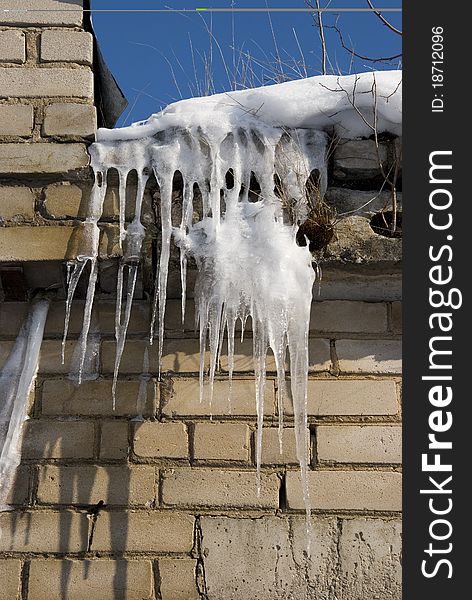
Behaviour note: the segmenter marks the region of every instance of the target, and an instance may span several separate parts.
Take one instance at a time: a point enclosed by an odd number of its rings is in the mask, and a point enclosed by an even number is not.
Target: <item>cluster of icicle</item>
[[[22,326],[11,352],[0,373],[0,511],[9,510],[8,498],[14,482],[15,473],[21,459],[21,444],[23,424],[27,417],[29,393],[37,371],[40,349],[43,337],[44,328],[49,307],[49,299],[38,299],[32,302],[30,310]]]
[[[182,319],[185,311],[187,257],[196,259],[198,274],[195,291],[196,317],[199,331],[201,359],[200,370],[201,395],[203,399],[204,362],[208,343],[210,360],[209,374],[210,402],[213,394],[213,383],[226,331],[229,378],[233,375],[235,330],[238,321],[244,326],[251,317],[257,412],[257,483],[259,490],[267,355],[269,347],[274,356],[277,374],[280,441],[281,447],[286,365],[290,371],[290,394],[294,409],[296,444],[309,524],[307,412],[308,334],[314,275],[308,248],[296,245],[296,228],[307,216],[305,184],[312,170],[319,171],[322,194],[326,186],[326,135],[321,129],[347,127],[357,135],[365,134],[365,116],[375,103],[378,123],[395,124],[398,99],[388,100],[399,86],[399,72],[382,78],[378,98],[372,95],[372,74],[341,78],[317,78],[247,91],[183,101],[170,106],[147,121],[119,130],[99,130],[98,140],[90,149],[95,180],[86,219],[80,226],[80,251],[70,267],[64,341],[66,337],[71,304],[77,284],[88,263],[90,271],[81,338],[78,378],[80,384],[85,363],[98,268],[99,226],[107,185],[107,171],[115,168],[119,175],[121,257],[118,277],[115,332],[117,344],[113,389],[113,403],[120,362],[126,338],[145,230],[141,220],[144,188],[152,172],[160,188],[161,243],[156,277],[150,343],[157,337],[159,365],[163,350],[166,293],[172,237],[181,251]],[[175,171],[180,171],[183,181],[182,219],[179,227],[172,227],[172,188]],[[125,194],[129,172],[136,171],[138,178],[134,220],[125,226]],[[293,223],[286,223],[282,203],[273,186],[277,175],[282,195],[291,204]],[[194,191],[197,184],[203,201],[203,218],[194,224]],[[251,175],[256,178],[261,190],[256,202],[249,195]],[[354,108],[349,92],[361,94]],[[227,173],[231,172],[234,185],[227,186]]]

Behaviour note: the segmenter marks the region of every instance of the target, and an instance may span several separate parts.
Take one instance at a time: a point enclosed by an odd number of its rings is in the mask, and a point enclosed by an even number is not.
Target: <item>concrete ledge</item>
[[[60,261],[69,257],[69,243],[74,230],[72,226],[21,226],[0,228],[0,261],[11,262],[40,261]],[[118,255],[118,237],[117,228],[113,226],[106,226],[102,231],[99,253],[100,258],[106,258]]]

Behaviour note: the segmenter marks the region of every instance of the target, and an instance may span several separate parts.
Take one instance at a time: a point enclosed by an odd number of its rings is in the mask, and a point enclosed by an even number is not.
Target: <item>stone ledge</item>
[[[44,261],[62,261],[69,257],[70,240],[75,228],[71,226],[20,226],[18,227],[8,227],[0,228],[0,261],[9,262]],[[118,255],[118,237],[117,228],[113,226],[106,226],[102,231],[99,253],[99,257],[102,259]]]

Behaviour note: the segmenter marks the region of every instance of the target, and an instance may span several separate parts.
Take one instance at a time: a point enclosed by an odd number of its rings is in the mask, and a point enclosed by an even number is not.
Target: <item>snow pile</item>
[[[251,317],[258,421],[257,452],[258,475],[261,459],[263,407],[267,349],[273,352],[277,368],[279,413],[282,420],[287,353],[296,426],[297,445],[308,516],[306,405],[308,362],[308,331],[314,273],[308,248],[296,246],[297,227],[307,216],[305,184],[312,171],[318,171],[321,195],[326,190],[327,130],[348,138],[371,134],[374,124],[379,132],[387,130],[398,134],[401,122],[401,72],[395,71],[338,77],[326,76],[178,102],[141,123],[117,130],[98,130],[98,141],[90,147],[95,180],[86,220],[81,225],[81,250],[71,266],[64,341],[75,288],[88,263],[90,270],[78,371],[79,383],[82,378],[87,349],[97,271],[99,226],[106,190],[108,169],[115,168],[119,175],[121,261],[117,285],[115,386],[128,326],[145,229],[140,220],[144,188],[152,171],[160,187],[161,245],[156,280],[150,344],[156,331],[160,358],[162,354],[170,246],[173,237],[181,251],[182,306],[185,311],[186,269],[188,256],[195,257],[199,271],[195,293],[201,352],[200,378],[203,386],[204,358],[208,339],[210,355],[210,398],[224,335],[227,331],[229,372],[232,377],[235,325]],[[172,228],[172,183],[176,170],[183,175],[182,221],[179,227]],[[137,171],[138,182],[134,220],[125,227],[125,195],[127,178],[131,170]],[[194,189],[197,184],[203,200],[203,220],[193,224]],[[261,191],[256,201],[249,197],[250,180],[256,178]],[[289,203],[293,222],[287,224],[283,212]],[[276,175],[284,204],[274,191]]]

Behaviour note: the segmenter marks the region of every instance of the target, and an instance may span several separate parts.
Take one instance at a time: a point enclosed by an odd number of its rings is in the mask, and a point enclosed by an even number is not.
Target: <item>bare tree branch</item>
[[[388,57],[381,57],[373,58],[366,56],[360,54],[356,52],[351,48],[349,48],[345,42],[341,29],[336,25],[326,26],[333,29],[337,32],[342,48],[353,56],[358,58],[364,60],[375,63],[380,62],[389,62],[397,59],[402,57],[402,54],[395,55]]]
[[[402,36],[402,31],[401,31],[395,27],[388,21],[383,16],[374,6],[371,0],[366,0],[367,3],[377,17],[381,20],[383,24],[389,28],[392,31],[398,35]]]

